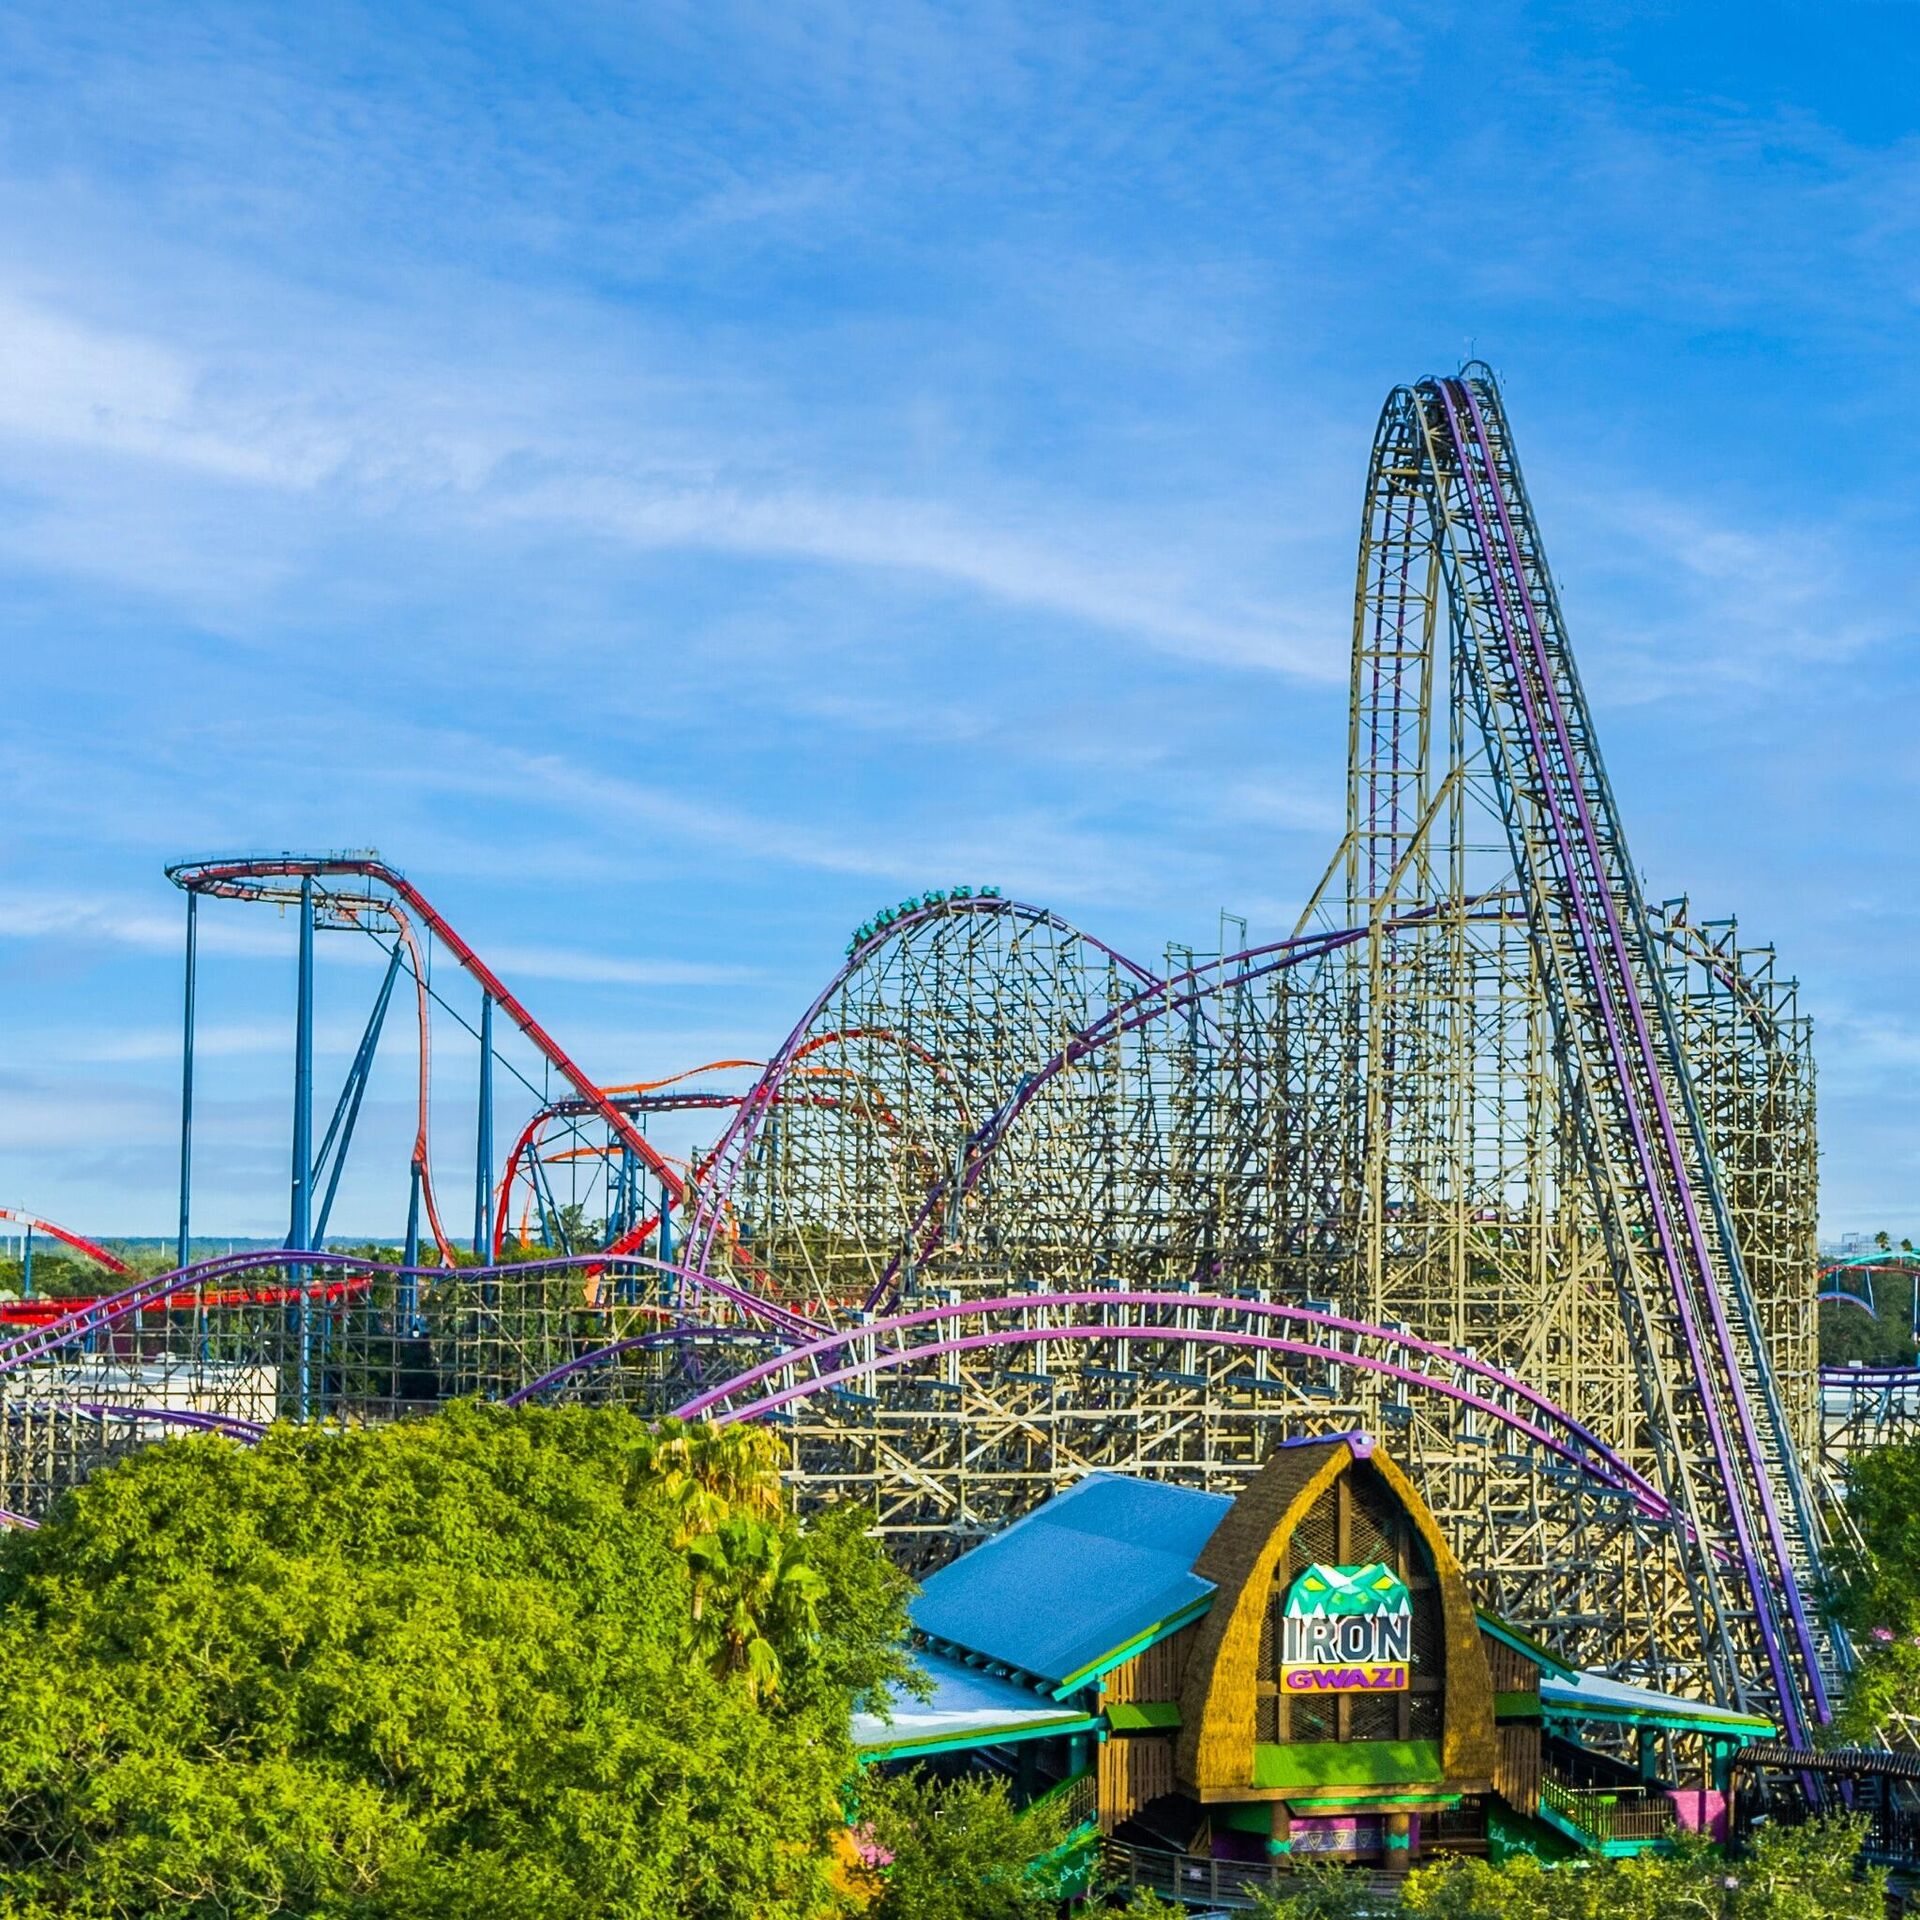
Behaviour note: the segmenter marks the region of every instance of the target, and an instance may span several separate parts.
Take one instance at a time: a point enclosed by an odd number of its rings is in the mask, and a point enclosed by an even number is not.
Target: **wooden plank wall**
[[[1531,1815],[1538,1803],[1542,1767],[1540,1726],[1535,1722],[1505,1723],[1498,1728],[1498,1746],[1493,1781],[1496,1792],[1516,1810]]]
[[[1493,1687],[1496,1693],[1537,1692],[1542,1670],[1537,1664],[1490,1634],[1482,1633],[1481,1640],[1488,1659]]]
[[[1102,1684],[1108,1703],[1165,1703],[1178,1701],[1186,1661],[1194,1641],[1194,1628],[1190,1624],[1107,1674]]]
[[[1098,1771],[1099,1817],[1102,1830],[1109,1833],[1146,1803],[1175,1790],[1172,1737],[1164,1735],[1111,1736],[1100,1746]]]

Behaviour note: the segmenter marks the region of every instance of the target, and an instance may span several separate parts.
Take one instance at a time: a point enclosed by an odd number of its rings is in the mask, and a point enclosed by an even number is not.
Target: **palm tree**
[[[737,1513],[772,1521],[784,1511],[785,1498],[779,1475],[777,1440],[762,1427],[720,1426],[707,1422],[686,1422],[670,1417],[662,1419],[637,1449],[633,1468],[637,1481],[660,1487],[681,1512],[675,1542],[681,1546],[714,1532]]]
[[[777,1693],[784,1668],[818,1635],[818,1604],[828,1591],[825,1579],[806,1562],[804,1542],[784,1528],[737,1514],[715,1531],[688,1542],[686,1553],[693,1580],[694,1646],[717,1675],[740,1674],[756,1705]]]

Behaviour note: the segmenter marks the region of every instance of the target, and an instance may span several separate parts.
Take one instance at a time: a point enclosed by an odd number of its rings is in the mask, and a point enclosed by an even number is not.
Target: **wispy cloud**
[[[1604,493],[1588,493],[1581,502],[1591,523],[1613,546],[1608,583],[1632,593],[1638,619],[1613,642],[1634,661],[1633,679],[1622,690],[1654,698],[1731,685],[1774,688],[1786,674],[1838,665],[1912,637],[1920,620],[1905,589],[1920,581],[1920,565],[1910,553],[1889,558],[1873,540],[1833,522],[1773,524],[1751,515],[1735,520],[1687,498],[1616,480]]]
[[[1336,668],[1322,637],[1288,607],[1236,604],[1233,593],[1144,558],[1130,523],[1101,528],[1097,511],[1064,501],[1019,532],[957,502],[835,490],[823,477],[761,472],[766,451],[722,433],[645,473],[615,470],[616,450],[495,412],[484,397],[494,380],[476,366],[457,377],[472,410],[456,429],[440,404],[423,413],[355,359],[333,369],[297,362],[253,368],[237,383],[231,368],[145,334],[102,328],[0,290],[0,439],[158,466],[210,481],[327,497],[328,505],[388,515],[405,498],[431,504],[429,519],[443,531],[450,514],[479,532],[515,523],[622,541],[636,549],[744,554],[904,575],[1054,614],[1193,658],[1320,679]],[[109,546],[86,563],[123,573],[130,556]],[[40,541],[43,560],[64,551],[57,535]],[[163,587],[180,579],[179,566],[165,558]]]
[[[100,1027],[73,1031],[44,1031],[36,1035],[35,1056],[43,1062],[131,1066],[161,1062],[178,1063],[183,1039],[180,1027]],[[196,1059],[271,1059],[277,1067],[290,1058],[291,1024],[284,1018],[276,1020],[196,1022],[195,1049]],[[315,1023],[314,1044],[317,1057],[344,1057],[353,1053],[364,1030],[357,1024],[323,1021]]]
[[[538,486],[500,501],[499,513],[611,531],[641,547],[681,547],[782,556],[927,576],[1017,605],[1038,608],[1199,659],[1326,679],[1337,667],[1320,634],[1302,630],[1286,609],[1212,609],[1193,585],[1143,565],[1135,552],[1087,550],[1084,533],[1041,541],[971,518],[937,502],[836,495],[815,490],[648,488],[620,479],[575,479]]]
[[[172,915],[140,903],[104,897],[100,899],[37,890],[0,897],[0,938],[105,944],[144,952],[177,955],[184,953],[184,905]],[[285,957],[292,949],[292,935],[255,920],[250,925],[235,918],[208,915],[196,937],[206,951],[242,957]]]

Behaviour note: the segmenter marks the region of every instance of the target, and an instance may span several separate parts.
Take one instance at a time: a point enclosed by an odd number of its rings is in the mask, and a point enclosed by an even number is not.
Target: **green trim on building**
[[[1234,1832],[1265,1837],[1271,1834],[1272,1811],[1269,1803],[1241,1803],[1215,1807],[1212,1812],[1212,1822],[1215,1827]]]
[[[1053,1784],[1030,1800],[1022,1811],[1028,1811],[1069,1795],[1083,1783],[1094,1777],[1097,1768],[1089,1765]]]
[[[1493,1698],[1496,1721],[1539,1719],[1543,1711],[1541,1698],[1537,1690],[1498,1692]]]
[[[1578,1670],[1566,1664],[1543,1645],[1496,1617],[1484,1611],[1476,1610],[1476,1616],[1482,1629],[1512,1650],[1531,1660],[1561,1679],[1572,1680],[1578,1678]]]
[[[1543,1701],[1542,1716],[1548,1725],[1599,1721],[1699,1734],[1738,1746],[1774,1737],[1774,1723],[1757,1717],[1704,1707],[1698,1715],[1682,1711],[1662,1712],[1625,1705],[1578,1704]],[[1675,1701],[1675,1709],[1683,1709],[1686,1703]]]
[[[1557,1829],[1512,1809],[1497,1800],[1488,1802],[1487,1817],[1488,1858],[1491,1864],[1498,1866],[1511,1859],[1522,1856],[1553,1864],[1579,1857],[1585,1850]]]
[[[1101,1678],[1115,1667],[1134,1657],[1203,1615],[1211,1606],[1213,1595],[1208,1593],[1181,1610],[1144,1630],[1120,1646],[1104,1654],[1063,1679],[1053,1688],[1053,1697],[1059,1699]]]
[[[1436,1789],[1393,1794],[1360,1796],[1339,1793],[1321,1794],[1291,1798],[1289,1804],[1296,1812],[1304,1814],[1329,1814],[1379,1810],[1424,1809],[1459,1806],[1463,1796],[1458,1792],[1449,1792]]]
[[[1128,1732],[1179,1728],[1182,1723],[1178,1702],[1149,1702],[1145,1703],[1115,1703],[1104,1709],[1108,1723],[1114,1731]]]
[[[908,1756],[921,1756],[1007,1744],[1039,1738],[1050,1738],[1100,1730],[1101,1722],[1096,1716],[1085,1715],[1036,1725],[1016,1723],[1008,1726],[971,1729],[964,1733],[916,1738],[906,1734],[899,1740],[861,1748],[856,1756],[860,1764],[889,1761]]]
[[[1674,1851],[1675,1838],[1671,1835],[1624,1838],[1600,1835],[1587,1830],[1542,1799],[1536,1809],[1536,1818],[1540,1824],[1570,1842],[1581,1852],[1605,1858],[1629,1858],[1649,1853],[1664,1854]]]
[[[1256,1788],[1349,1788],[1367,1785],[1441,1785],[1444,1779],[1439,1744],[1433,1741],[1375,1741],[1289,1744],[1255,1744],[1253,1784]]]

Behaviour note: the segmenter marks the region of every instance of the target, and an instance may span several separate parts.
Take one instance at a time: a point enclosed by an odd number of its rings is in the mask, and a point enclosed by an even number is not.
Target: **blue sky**
[[[0,837],[0,1197],[98,1231],[167,1231],[172,1220],[181,909],[162,864],[232,847],[375,845],[419,882],[597,1076],[625,1080],[772,1043],[875,906],[926,885],[994,881],[1151,958],[1168,938],[1212,945],[1222,906],[1271,931],[1289,922],[1339,831],[1348,611],[1365,450],[1386,389],[1477,352],[1501,372],[1638,861],[1650,884],[1775,941],[1819,1020],[1827,1226],[1920,1230],[1914,867],[1920,546],[1911,446],[1920,386],[1920,10],[1911,5],[843,7],[115,6],[11,6],[0,19],[0,627],[9,697]],[[284,1225],[292,928],[236,907],[206,917],[198,1226],[249,1234]],[[335,1226],[396,1233],[404,1203],[405,1049],[392,1049]],[[322,1078],[342,1069],[376,977],[323,947]],[[470,1047],[441,1040],[444,1185],[470,1166]]]

